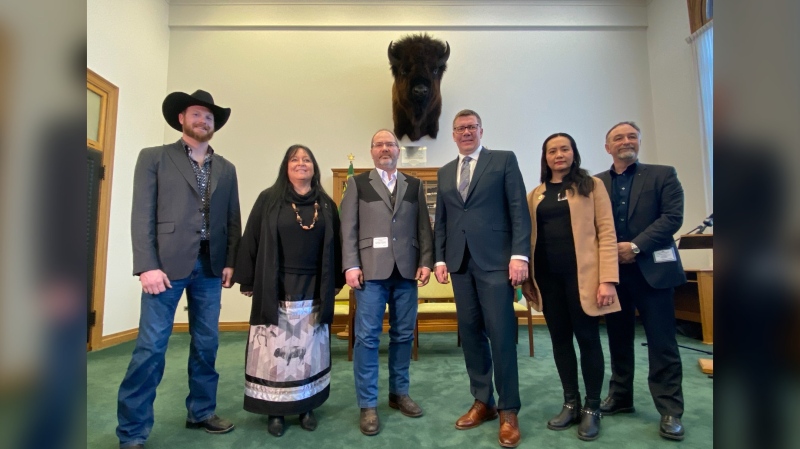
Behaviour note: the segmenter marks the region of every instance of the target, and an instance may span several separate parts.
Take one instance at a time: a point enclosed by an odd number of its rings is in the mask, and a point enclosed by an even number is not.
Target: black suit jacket
[[[202,207],[201,193],[198,188],[196,177],[180,140],[172,144],[142,149],[139,155],[135,169],[131,226],[133,250],[133,274],[137,275],[148,270],[160,269],[166,273],[169,279],[181,279],[190,275],[195,265],[200,247],[201,214],[197,210]],[[224,267],[234,267],[241,234],[241,221],[236,170],[233,164],[215,152],[212,156],[211,168],[209,225],[211,266],[215,276],[221,276]]]
[[[456,184],[458,165],[458,157],[438,170],[438,187],[436,216],[434,229],[435,239],[435,261],[445,261],[449,271],[457,271],[461,265],[467,244],[473,261],[484,271],[507,270],[512,255],[530,256],[531,219],[527,206],[524,182],[514,153],[509,151],[494,151],[483,147],[477,160],[466,201],[462,200]]]
[[[654,288],[669,288],[678,286],[686,282],[686,278],[674,238],[674,234],[678,232],[683,223],[684,203],[684,193],[674,168],[670,166],[645,164],[639,162],[631,187],[627,221],[630,235],[636,236],[630,241],[642,250],[636,257],[636,263],[648,283]],[[655,263],[653,252],[669,248],[673,248],[676,258],[675,262]],[[612,199],[612,180],[610,171],[604,171],[596,175],[605,185]]]

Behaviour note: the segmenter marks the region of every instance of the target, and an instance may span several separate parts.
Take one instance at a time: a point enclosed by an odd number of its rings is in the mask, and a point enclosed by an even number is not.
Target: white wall
[[[343,31],[251,30],[236,31],[176,30],[172,31],[168,90],[190,91],[203,86],[213,93],[218,102],[233,109],[230,121],[212,144],[239,167],[242,201],[249,206],[259,191],[273,182],[284,150],[293,143],[304,143],[315,151],[322,167],[324,186],[331,187],[331,168],[347,166],[347,153],[355,153],[355,166],[370,167],[368,139],[378,128],[392,127],[391,104],[391,77],[386,56],[387,45],[406,32],[374,30]],[[619,119],[634,116],[647,130],[652,128],[649,78],[645,29],[619,31],[519,30],[467,31],[439,31],[432,34],[451,43],[451,55],[442,85],[443,107],[439,138],[420,141],[428,147],[428,166],[441,166],[458,154],[449,130],[453,115],[466,106],[480,112],[485,126],[484,143],[490,148],[515,150],[519,155],[528,188],[538,184],[541,143],[546,136],[559,130],[574,134],[588,168],[594,171],[608,168],[610,159],[603,149],[603,137],[608,127]],[[199,76],[191,63],[202,56],[212,61]],[[168,130],[168,139],[177,139],[177,132]]]
[[[119,100],[109,235],[103,334],[107,335],[138,327],[140,288],[138,279],[132,276],[130,221],[134,166],[140,149],[162,143],[164,136],[164,121],[161,115],[161,104],[166,94],[169,44],[168,7],[164,0],[87,0],[87,66],[119,88]]]
[[[375,129],[392,126],[390,89],[392,83],[386,53],[389,42],[411,32],[425,31],[451,44],[451,55],[442,85],[443,104],[439,138],[419,141],[428,147],[428,166],[440,166],[455,157],[456,149],[449,132],[452,116],[461,108],[475,108],[483,117],[486,147],[516,151],[529,191],[538,183],[540,150],[543,139],[552,132],[565,131],[575,136],[586,168],[593,172],[607,169],[611,162],[603,147],[607,127],[621,120],[635,120],[642,126],[645,137],[667,135],[683,123],[670,115],[681,105],[663,111],[657,127],[654,117],[656,94],[668,90],[669,77],[652,76],[653,50],[668,45],[672,31],[647,30],[650,19],[661,27],[673,27],[669,7],[651,11],[643,1],[577,3],[525,2],[492,6],[443,4],[420,6],[420,1],[402,8],[384,4],[296,5],[180,5],[189,0],[173,0],[168,16],[171,31],[165,36],[166,9],[157,0],[144,5],[94,0],[89,2],[89,67],[121,86],[138,92],[132,97],[121,96],[108,271],[104,335],[137,326],[139,286],[130,275],[131,258],[128,226],[133,165],[139,148],[180,137],[161,120],[159,105],[168,91],[209,90],[220,105],[232,108],[231,120],[212,142],[216,150],[237,165],[244,221],[258,193],[274,181],[282,154],[293,142],[306,144],[318,155],[324,187],[331,189],[331,168],[346,167],[348,152],[356,155],[356,167],[371,167],[367,143]],[[641,155],[643,161],[675,164],[687,190],[695,180],[671,155],[674,140],[647,140]],[[224,290],[221,321],[247,321],[250,302],[235,291]],[[147,64],[133,64],[117,49],[133,46],[150,50]],[[112,14],[114,25],[98,33],[96,18]],[[130,39],[130,35],[145,36],[146,44]],[[176,322],[186,322],[186,315],[179,309]],[[696,108],[693,96],[683,108]],[[109,35],[116,37],[105,43],[97,42]]]
[[[293,143],[302,143],[314,150],[322,170],[323,185],[332,188],[331,168],[346,168],[348,152],[356,155],[356,167],[371,167],[368,142],[377,128],[392,128],[391,101],[391,79],[386,52],[389,44],[410,31],[364,28],[376,11],[351,12],[344,25],[332,29],[316,26],[306,29],[285,28],[270,18],[263,27],[231,27],[231,17],[218,14],[203,13],[205,26],[173,26],[184,21],[181,14],[169,16],[173,25],[170,46],[168,90],[191,91],[201,87],[210,91],[218,102],[233,109],[230,121],[211,144],[237,166],[244,220],[259,192],[273,183],[284,151]],[[490,148],[516,151],[528,190],[538,185],[542,139],[553,132],[565,131],[574,135],[582,152],[585,166],[593,172],[608,168],[610,159],[603,149],[605,131],[613,123],[631,117],[652,130],[650,79],[648,68],[647,33],[640,18],[626,19],[625,28],[604,26],[600,19],[576,27],[559,17],[542,26],[518,29],[519,23],[542,18],[525,9],[507,12],[515,27],[440,29],[430,33],[450,43],[451,54],[442,84],[443,108],[439,138],[422,140],[428,147],[428,166],[442,166],[458,153],[449,131],[452,118],[459,109],[470,108],[481,113],[485,130],[483,142]],[[249,301],[235,291],[224,291],[221,321],[245,321],[249,314]],[[464,8],[440,6],[432,21]],[[240,23],[252,23],[257,14],[250,8]],[[179,309],[177,321],[186,320],[184,312]],[[202,72],[193,63],[205,60]],[[177,138],[177,132],[169,130],[169,139]],[[216,28],[225,19],[226,28]]]
[[[685,192],[684,224],[681,231],[686,233],[702,222],[711,212],[706,203],[703,163],[703,153],[697,86],[691,48],[685,40],[690,34],[686,2],[671,0],[652,0],[648,6],[648,24],[647,39],[652,96],[652,103],[655,127],[654,133],[643,132],[642,154],[656,152],[658,163],[675,166]],[[686,268],[706,268],[712,264],[711,250],[680,251]]]

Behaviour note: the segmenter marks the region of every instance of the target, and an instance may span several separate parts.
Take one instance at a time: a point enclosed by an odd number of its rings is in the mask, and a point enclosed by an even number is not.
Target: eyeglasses
[[[393,142],[374,142],[371,144],[372,148],[380,148],[384,147],[392,149],[392,148],[396,148],[398,147],[397,143]]]
[[[456,134],[463,134],[464,132],[468,130],[471,132],[473,132],[477,131],[480,127],[480,125],[476,124],[471,124],[473,125],[464,126],[460,126],[453,128]]]

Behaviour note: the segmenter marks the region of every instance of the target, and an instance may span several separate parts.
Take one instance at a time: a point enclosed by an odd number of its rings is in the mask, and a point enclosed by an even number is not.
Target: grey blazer
[[[358,266],[362,271],[365,280],[383,280],[389,278],[396,264],[401,275],[407,279],[414,279],[418,268],[422,266],[433,268],[433,237],[422,182],[417,178],[405,175],[398,171],[396,185],[396,200],[393,208],[386,188],[377,171],[373,170],[349,178],[342,202],[340,215],[342,233],[343,271]],[[386,247],[374,247],[375,238],[387,238]]]
[[[133,255],[133,274],[137,275],[149,270],[160,269],[171,279],[181,279],[189,276],[194,268],[199,251],[202,220],[199,209],[203,206],[195,175],[180,140],[173,144],[142,149],[139,155],[135,170],[131,224]],[[209,225],[211,266],[215,276],[220,276],[224,267],[234,267],[241,233],[241,223],[237,176],[234,165],[215,152],[212,157],[211,168]]]

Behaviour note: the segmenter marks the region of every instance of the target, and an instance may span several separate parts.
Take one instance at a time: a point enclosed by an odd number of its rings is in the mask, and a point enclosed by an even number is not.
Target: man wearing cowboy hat
[[[135,168],[132,216],[133,273],[139,276],[143,290],[138,337],[129,367],[119,389],[117,434],[121,448],[142,448],[154,423],[153,403],[165,366],[165,355],[178,303],[185,290],[187,298],[191,339],[189,363],[189,394],[186,400],[187,413],[186,428],[204,428],[208,433],[225,433],[233,430],[233,423],[215,415],[218,374],[215,369],[221,296],[221,287],[230,288],[236,252],[241,234],[241,223],[236,172],[233,164],[215,153],[208,143],[214,133],[224,126],[230,116],[230,109],[216,106],[210,93],[199,90],[190,95],[182,92],[170,93],[163,102],[162,111],[168,125],[183,133],[180,140],[172,144],[142,149]]]

